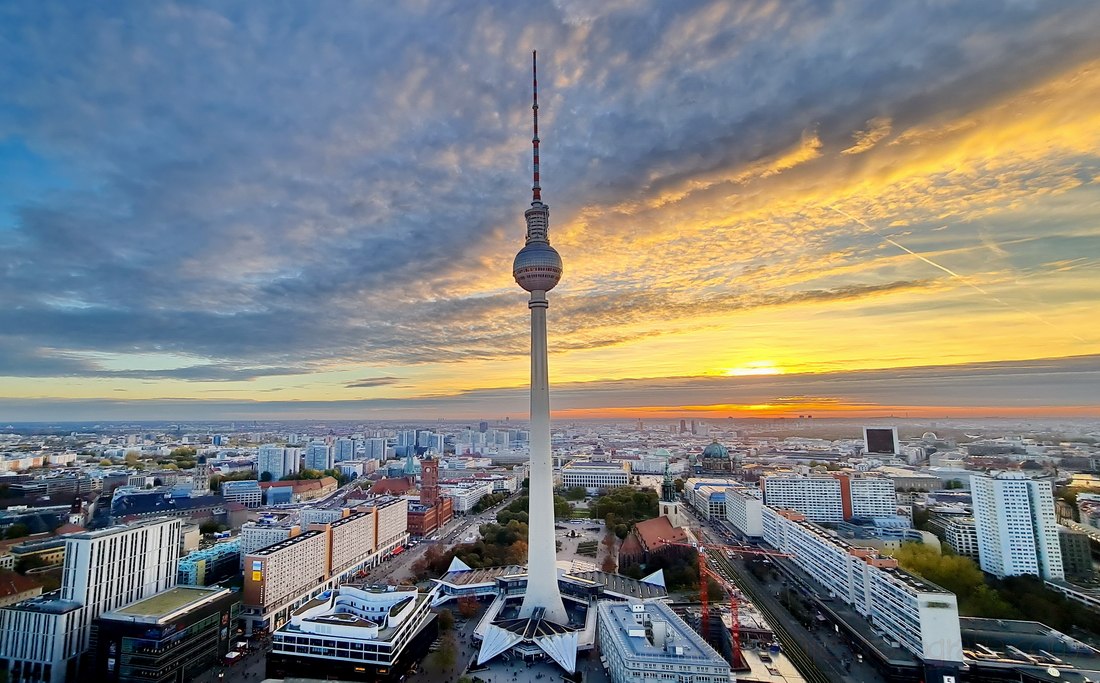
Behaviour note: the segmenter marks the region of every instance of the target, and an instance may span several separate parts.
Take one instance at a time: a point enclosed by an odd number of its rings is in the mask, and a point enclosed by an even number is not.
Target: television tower
[[[546,293],[559,283],[563,270],[561,258],[548,240],[549,207],[542,203],[539,170],[538,106],[537,97],[537,53],[533,52],[533,179],[531,207],[525,211],[526,243],[514,259],[513,274],[518,285],[530,293],[531,337],[529,533],[527,586],[520,612],[520,618],[540,617],[563,626],[569,623],[559,589],[557,579],[550,437],[550,414],[546,314],[548,304]]]

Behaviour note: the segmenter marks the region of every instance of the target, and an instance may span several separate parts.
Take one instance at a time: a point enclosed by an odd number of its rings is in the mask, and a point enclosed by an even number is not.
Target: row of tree
[[[906,543],[893,555],[903,568],[944,588],[957,596],[960,614],[966,616],[1007,619],[1023,619],[1039,621],[1067,633],[1074,625],[1100,635],[1100,618],[1081,604],[1045,587],[1041,579],[1033,576],[1008,577],[999,580],[986,576],[972,559],[951,553],[948,547],[942,555],[930,547],[916,543]]]

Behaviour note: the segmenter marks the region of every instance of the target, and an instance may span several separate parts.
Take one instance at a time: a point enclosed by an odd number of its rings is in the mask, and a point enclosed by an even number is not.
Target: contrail
[[[1067,334],[1077,340],[1084,343],[1084,339],[1073,333],[1065,330],[1039,315],[1033,312],[1019,307],[1003,300],[974,283],[964,276],[957,273],[908,248],[894,240],[884,235],[865,221],[829,204],[828,208],[868,229],[881,239],[922,261],[946,273],[971,288],[1000,304],[1030,317],[1062,333]]]

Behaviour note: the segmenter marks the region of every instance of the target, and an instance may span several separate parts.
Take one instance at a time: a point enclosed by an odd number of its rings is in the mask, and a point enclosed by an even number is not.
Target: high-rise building
[[[416,446],[419,448],[426,449],[430,447],[433,434],[430,430],[422,430],[417,433],[416,442]]]
[[[795,510],[815,522],[838,522],[855,518],[893,517],[898,513],[894,480],[883,477],[854,477],[847,474],[835,474],[831,476],[805,476],[789,475],[761,478],[765,504],[775,508]]]
[[[86,679],[81,672],[80,656],[89,648],[92,622],[102,614],[171,588],[176,584],[181,538],[181,522],[177,519],[158,518],[133,524],[68,535],[60,590],[35,599],[0,609],[0,658],[6,660],[9,679],[26,683],[59,683]]]
[[[277,481],[285,476],[293,474],[299,471],[299,463],[302,449],[285,447],[273,444],[259,446],[258,453],[257,469],[260,476],[265,472],[271,473],[271,478]]]
[[[549,207],[542,202],[539,175],[539,158],[537,72],[533,70],[533,181],[531,206],[525,211],[526,243],[514,259],[513,276],[520,287],[530,293],[529,306],[531,313],[530,464],[528,580],[520,616],[526,619],[539,614],[547,621],[566,625],[568,621],[557,580],[553,500],[553,474],[550,443],[550,412],[546,316],[549,305],[545,294],[559,283],[563,270],[561,257],[549,242]]]
[[[364,458],[370,460],[375,460],[382,461],[386,459],[386,440],[383,438],[371,438],[366,440],[364,447]]]
[[[333,445],[333,452],[334,462],[339,462],[347,460],[353,460],[356,456],[356,448],[357,442],[350,438],[338,438]]]
[[[488,431],[488,422],[486,421],[481,421],[479,424],[479,432],[484,433]]]
[[[313,470],[322,471],[332,469],[334,464],[332,447],[326,443],[320,442],[312,442],[307,447],[305,457],[305,468]]]
[[[1064,579],[1058,528],[1055,515],[1052,484],[1048,481],[1033,480],[1021,472],[1004,472],[991,475],[971,475],[970,480],[981,567],[983,571],[1000,577],[1030,574],[1046,579]]]
[[[1096,573],[1093,564],[1089,536],[1083,532],[1059,526],[1059,537],[1061,554],[1065,576],[1071,580],[1089,582],[1095,579]]]

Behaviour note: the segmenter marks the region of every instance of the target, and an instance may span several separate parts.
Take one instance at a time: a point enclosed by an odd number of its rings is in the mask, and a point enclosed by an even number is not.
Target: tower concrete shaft
[[[531,356],[529,510],[528,574],[527,587],[520,613],[521,617],[532,617],[538,608],[543,608],[543,618],[559,624],[568,624],[568,619],[558,586],[556,564],[556,542],[554,531],[553,479],[550,436],[550,413],[546,314],[548,306],[544,291],[532,291],[529,304],[531,315]]]

